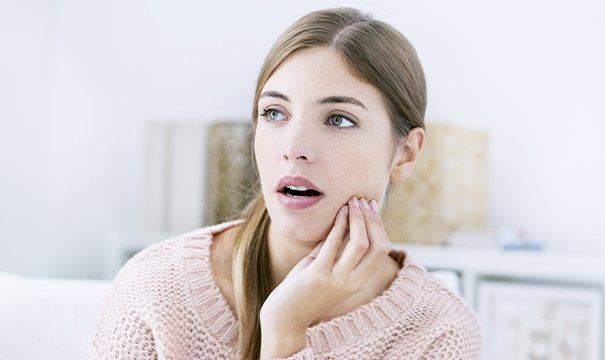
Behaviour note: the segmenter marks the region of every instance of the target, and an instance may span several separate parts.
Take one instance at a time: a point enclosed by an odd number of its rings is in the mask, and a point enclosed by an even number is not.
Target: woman
[[[258,79],[253,108],[254,161],[261,186],[256,197],[236,219],[202,228],[150,246],[130,259],[116,276],[114,288],[98,325],[90,356],[115,359],[124,358],[208,359],[225,358],[352,359],[428,358],[479,359],[482,336],[476,314],[459,298],[399,250],[393,249],[379,217],[390,184],[404,182],[410,175],[421,152],[425,138],[424,121],[426,94],[424,75],[416,53],[405,37],[392,27],[350,7],[314,11],[298,20],[281,35],[267,56]]]

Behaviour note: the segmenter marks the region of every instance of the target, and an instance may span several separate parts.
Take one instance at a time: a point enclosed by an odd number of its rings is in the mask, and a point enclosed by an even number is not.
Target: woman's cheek
[[[259,166],[265,162],[270,161],[272,153],[277,151],[277,147],[275,142],[269,141],[270,135],[266,130],[257,130],[255,137],[255,142],[254,147],[255,155],[257,162]]]
[[[352,195],[365,198],[369,201],[374,198],[378,200],[383,187],[384,177],[384,170],[379,167],[380,162],[376,159],[360,155],[354,166],[348,168],[347,173],[350,174],[348,182],[353,186],[350,190]]]

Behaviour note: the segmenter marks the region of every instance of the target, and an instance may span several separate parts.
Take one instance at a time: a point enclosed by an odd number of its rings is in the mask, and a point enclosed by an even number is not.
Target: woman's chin
[[[304,242],[314,242],[323,240],[329,232],[329,228],[330,224],[324,224],[320,217],[316,216],[315,217],[303,216],[287,216],[279,218],[276,224],[280,233],[289,238]]]

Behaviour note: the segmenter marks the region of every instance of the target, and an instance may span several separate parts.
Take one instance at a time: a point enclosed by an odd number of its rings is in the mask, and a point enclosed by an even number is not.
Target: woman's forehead
[[[350,71],[348,65],[335,50],[325,47],[313,47],[300,50],[286,58],[273,73],[265,84],[261,92],[274,91],[285,95],[293,102],[311,102],[315,103],[317,99],[333,96],[345,96],[357,99],[371,109],[381,102],[381,97],[377,90],[370,84],[359,79]]]

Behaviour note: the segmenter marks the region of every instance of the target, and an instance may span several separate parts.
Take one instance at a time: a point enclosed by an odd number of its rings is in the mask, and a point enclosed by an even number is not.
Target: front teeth
[[[292,190],[300,191],[304,191],[308,190],[308,188],[304,186],[292,186],[289,185],[285,187],[288,188]]]

